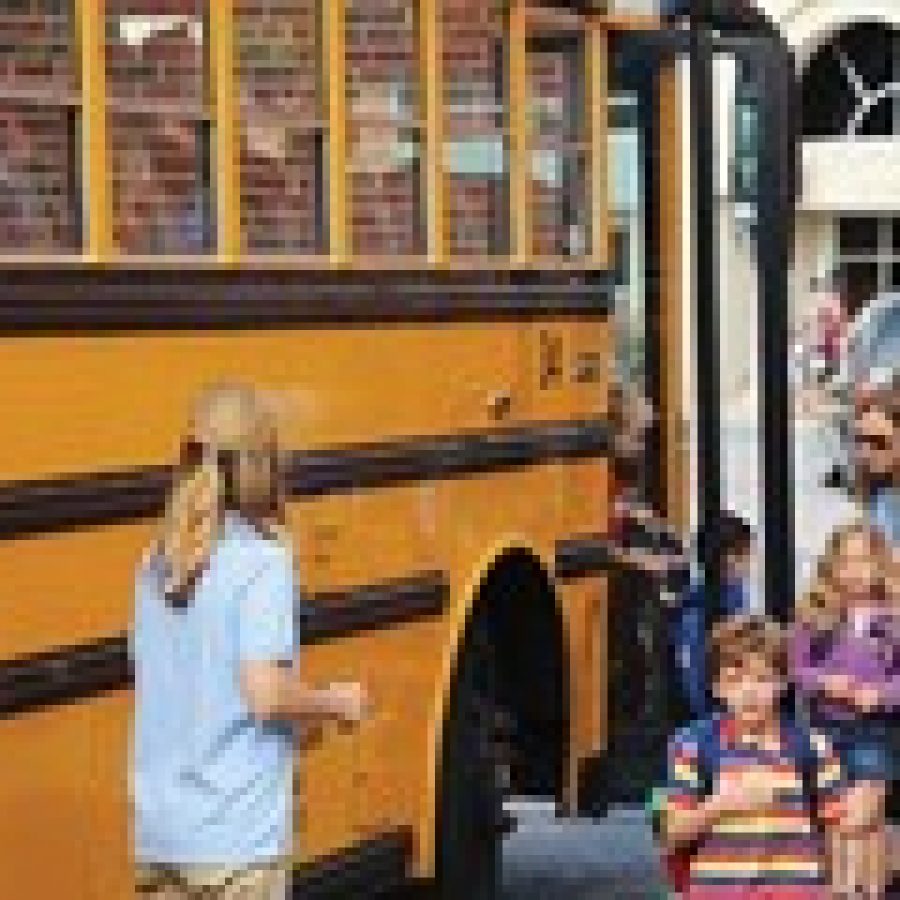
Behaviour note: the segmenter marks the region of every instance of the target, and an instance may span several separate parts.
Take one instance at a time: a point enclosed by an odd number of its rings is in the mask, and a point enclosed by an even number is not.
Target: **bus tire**
[[[459,658],[456,680],[452,690],[444,736],[437,841],[437,867],[434,894],[436,900],[494,900],[499,894],[501,849],[503,824],[503,791],[497,763],[497,712],[496,672],[491,642],[476,624],[466,641]]]

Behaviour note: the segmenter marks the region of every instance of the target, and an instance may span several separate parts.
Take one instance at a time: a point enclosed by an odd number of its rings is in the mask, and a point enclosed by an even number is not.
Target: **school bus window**
[[[446,211],[448,251],[456,255],[486,255],[507,253],[508,249],[508,161],[507,138],[508,107],[505,86],[505,62],[503,48],[506,20],[505,4],[480,0],[443,0],[440,6],[442,43],[445,123],[444,166],[446,177]]]
[[[326,144],[322,92],[323,0],[296,0],[288,5],[281,0],[239,0],[235,7],[237,81],[240,99],[240,154],[241,228],[244,248],[249,252],[308,254],[324,251],[323,191]]]
[[[51,253],[76,251],[80,243],[79,200],[79,69],[73,0],[6,0],[0,20],[0,252]]]
[[[571,35],[535,37],[529,41],[528,56],[530,100],[530,131],[533,142],[530,169],[533,234],[533,253],[537,256],[580,257],[590,251],[590,221],[587,185],[587,144],[585,132],[584,48],[581,36]]]
[[[424,232],[421,187],[421,109],[418,4],[412,0],[347,0],[346,17],[347,102],[349,159],[348,186],[352,251],[359,255],[410,255],[422,252]]]
[[[127,254],[178,254],[203,252],[213,244],[210,156],[210,125],[207,104],[207,25],[205,0],[106,0],[106,67],[113,222],[113,237],[120,251]]]

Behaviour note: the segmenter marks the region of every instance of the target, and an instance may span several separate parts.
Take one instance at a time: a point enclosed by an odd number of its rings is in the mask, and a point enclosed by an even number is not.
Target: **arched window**
[[[863,136],[886,137],[896,135],[900,129],[900,31],[880,22],[863,22],[843,30],[816,51],[810,60],[804,75],[802,89],[803,117],[803,133],[805,137],[850,137]]]

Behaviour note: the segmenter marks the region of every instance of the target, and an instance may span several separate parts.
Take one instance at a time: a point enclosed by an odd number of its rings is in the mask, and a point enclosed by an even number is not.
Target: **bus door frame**
[[[748,66],[760,85],[760,118],[757,257],[758,265],[759,363],[759,421],[762,425],[762,535],[765,557],[764,595],[767,612],[784,621],[791,617],[794,601],[794,526],[792,450],[793,446],[789,375],[790,311],[789,276],[793,247],[798,135],[796,129],[794,63],[792,53],[783,38],[761,23],[697,15],[692,23],[687,17],[656,32],[637,32],[628,39],[640,42],[641,50],[653,55],[657,64],[687,59],[690,63],[690,90],[691,190],[689,196],[693,236],[692,311],[694,319],[694,346],[690,348],[695,373],[697,430],[697,493],[698,563],[711,597],[720,596],[721,584],[717,542],[711,539],[722,504],[721,403],[719,369],[719,311],[723,300],[719,276],[718,220],[716,214],[716,173],[714,63],[717,56],[729,54]]]

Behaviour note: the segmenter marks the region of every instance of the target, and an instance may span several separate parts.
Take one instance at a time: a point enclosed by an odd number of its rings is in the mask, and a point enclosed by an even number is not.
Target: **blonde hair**
[[[847,526],[837,530],[831,535],[817,564],[811,588],[801,598],[797,605],[796,616],[799,622],[819,631],[827,631],[836,627],[842,619],[846,610],[846,598],[840,586],[840,569],[847,557],[847,546],[853,539],[862,538],[871,545],[878,573],[879,588],[886,591],[888,587],[890,556],[890,548],[884,537],[860,519]]]
[[[194,403],[182,452],[181,465],[176,469],[152,554],[162,567],[164,592],[168,601],[178,606],[185,603],[197,578],[206,567],[226,512],[235,512],[265,534],[277,538],[285,537],[283,468],[275,409],[258,389],[239,383],[221,383],[206,388]]]

